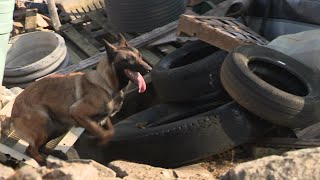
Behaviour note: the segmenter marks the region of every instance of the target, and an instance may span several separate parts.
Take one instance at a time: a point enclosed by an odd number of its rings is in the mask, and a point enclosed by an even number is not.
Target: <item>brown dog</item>
[[[10,120],[13,125],[13,129],[18,135],[29,143],[27,150],[27,154],[33,158],[40,164],[45,164],[45,158],[39,153],[39,149],[43,147],[50,140],[61,135],[68,130],[71,126],[78,125],[83,127],[90,133],[100,139],[99,144],[104,144],[108,142],[115,132],[109,117],[116,113],[121,107],[123,100],[123,94],[122,89],[128,84],[129,80],[138,85],[140,94],[146,90],[146,84],[142,76],[139,72],[146,73],[152,69],[147,63],[142,60],[142,57],[138,50],[129,46],[124,38],[119,33],[119,47],[117,48],[105,41],[105,46],[107,54],[106,58],[102,59],[97,66],[96,70],[85,73],[80,72],[63,75],[51,75],[35,82],[18,95],[14,103]],[[102,128],[95,119],[103,116],[109,129]]]

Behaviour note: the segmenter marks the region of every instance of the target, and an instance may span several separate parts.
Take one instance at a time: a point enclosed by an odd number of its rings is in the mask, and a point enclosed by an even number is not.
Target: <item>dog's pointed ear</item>
[[[119,33],[118,35],[119,47],[125,47],[129,46],[126,40],[122,35],[122,34]]]
[[[103,40],[104,42],[106,52],[109,59],[110,60],[114,59],[115,56],[117,51],[117,48],[113,45],[109,43],[105,40]]]

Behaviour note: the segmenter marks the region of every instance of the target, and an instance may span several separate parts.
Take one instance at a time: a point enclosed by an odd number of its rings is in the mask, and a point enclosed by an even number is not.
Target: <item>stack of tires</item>
[[[272,102],[286,100],[265,94],[264,85],[255,84],[246,79],[251,66],[274,79],[285,81],[284,86],[293,87],[298,95],[305,95],[305,88],[298,79],[290,76],[283,71],[273,67],[282,62],[270,63],[275,65],[255,64],[251,65],[239,64],[238,69],[232,66],[232,62],[237,62],[239,58],[251,57],[250,52],[256,57],[266,58],[267,53],[271,55],[268,59],[275,60],[272,56],[277,54],[266,48],[258,46],[249,46],[241,47],[229,53],[201,41],[194,41],[180,48],[163,58],[153,69],[151,73],[153,86],[157,94],[162,100],[163,104],[156,105],[129,117],[115,124],[116,134],[102,151],[105,153],[104,161],[122,159],[164,167],[177,167],[213,155],[232,149],[251,140],[268,135],[276,129],[281,131],[284,136],[296,136],[288,127],[296,122],[292,122],[288,124],[279,123],[278,119],[285,118],[284,113],[290,114],[285,111],[281,114],[275,112],[267,111],[267,115],[261,116],[260,112],[267,108],[271,109],[275,107],[284,109],[286,107],[275,104],[269,107],[267,100]],[[287,110],[292,110],[292,113],[297,112],[293,107],[301,105],[298,99],[291,100],[292,107],[288,107]],[[94,158],[87,150],[81,154],[82,158]],[[295,64],[281,54],[278,60],[283,59],[288,64]],[[255,76],[260,77],[252,74],[247,77]],[[280,103],[288,103],[287,100]]]
[[[178,19],[186,10],[186,1],[184,0],[128,0],[105,0],[106,8],[106,13],[111,26],[113,27],[113,29],[119,32],[143,32],[150,31],[158,27],[160,27]]]
[[[297,137],[294,131],[305,128],[320,121],[320,88],[319,84],[320,78],[320,69],[318,63],[306,64],[313,61],[298,60],[278,51],[264,46],[252,45],[239,46],[231,52],[227,52],[201,41],[194,41],[178,49],[160,60],[151,73],[153,86],[155,91],[163,103],[152,107],[126,118],[115,125],[115,135],[108,144],[100,150],[105,154],[103,162],[116,159],[123,159],[158,166],[171,168],[187,164],[212,155],[218,154],[262,137]],[[93,158],[97,153],[96,149],[92,147],[92,152],[85,152],[81,154],[82,158]],[[126,3],[121,3],[124,11]],[[88,147],[92,144],[88,144],[82,147]]]
[[[58,34],[51,32],[44,32],[41,31],[37,32],[28,33],[16,36],[9,40],[9,45],[11,46],[8,51],[7,56],[5,67],[3,84],[8,87],[19,87],[24,88],[37,79],[40,78],[57,70],[67,67],[70,61],[64,39]]]
[[[276,50],[270,48],[254,45],[245,45],[237,48],[227,56],[221,68],[221,81],[224,88],[234,100],[249,111],[258,116],[271,123],[293,129],[301,129],[311,125],[320,121],[320,87],[318,83],[320,79],[320,72],[317,65],[311,66],[305,63],[310,62],[295,59]]]

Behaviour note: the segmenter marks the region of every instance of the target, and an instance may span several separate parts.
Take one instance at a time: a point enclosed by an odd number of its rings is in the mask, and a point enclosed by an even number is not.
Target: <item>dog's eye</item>
[[[134,64],[134,60],[132,58],[127,61],[131,64]]]

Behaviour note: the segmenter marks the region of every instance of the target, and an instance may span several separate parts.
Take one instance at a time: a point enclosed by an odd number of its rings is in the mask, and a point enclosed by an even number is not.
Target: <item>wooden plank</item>
[[[74,59],[71,59],[71,62],[75,60],[78,60],[78,62],[75,62],[71,64],[75,64],[83,60],[88,58],[89,56],[87,55],[76,46],[72,41],[67,38],[65,38],[65,41],[67,48],[71,50],[70,52],[71,57],[73,57],[73,52],[74,52],[76,56],[75,57]]]
[[[88,1],[87,5],[90,11],[96,11],[96,8],[93,4],[93,2]]]
[[[228,21],[232,21],[232,19],[225,22],[219,17],[209,16],[206,18],[199,18],[196,16],[182,15],[180,18],[178,28],[178,34],[185,33],[191,36],[197,37],[201,40],[219,48],[229,52],[241,45],[248,44],[255,44],[264,45],[268,43],[268,41],[248,28],[246,27],[237,26],[237,24]],[[208,23],[211,19],[216,20],[220,20],[225,25],[218,25],[215,20],[213,23]]]
[[[174,21],[166,25],[155,29],[150,32],[144,34],[130,41],[129,40],[129,44],[137,48],[144,46],[162,37],[176,29],[178,25],[178,21]]]
[[[36,161],[28,156],[9,147],[0,143],[0,153],[11,155],[9,156],[12,157],[17,160],[36,168],[39,168],[40,166]]]
[[[69,14],[68,12],[70,18],[72,21],[76,19],[81,18],[81,17],[76,9],[75,10],[71,10]]]
[[[102,29],[92,32],[90,32],[91,36],[95,38],[99,36],[105,35],[106,33],[104,29]]]
[[[59,150],[63,152],[63,153],[67,153],[68,151],[73,145],[84,131],[84,128],[80,127],[72,127],[68,132],[62,139],[59,143],[54,149],[55,150]]]
[[[116,37],[116,34],[112,28],[109,24],[107,18],[105,17],[97,11],[93,11],[86,14],[86,16],[94,22],[100,26],[107,32],[108,32]]]
[[[85,16],[81,17],[77,19],[75,19],[69,22],[72,23],[70,24],[77,25],[82,24],[87,22],[91,20],[87,17]]]
[[[137,48],[139,48],[160,38],[167,34],[176,29],[177,25],[177,20],[173,22],[168,24],[162,27],[157,28],[150,32],[142,35],[129,41],[128,43],[133,46]],[[66,68],[55,72],[53,73],[60,74],[65,74],[69,73],[83,70],[89,67],[91,67],[95,65],[99,62],[99,60],[105,56],[106,52],[102,52],[100,53],[95,55],[87,59],[82,61],[78,64],[69,66]]]
[[[153,66],[159,62],[160,61],[160,57],[156,55],[149,50],[145,48],[139,48],[139,51],[142,55],[144,60],[152,66]]]
[[[79,55],[75,53],[71,48],[67,47],[67,50],[69,55],[71,59],[71,64],[75,64],[79,63],[82,59],[78,56]]]
[[[64,34],[65,35],[72,41],[84,52],[89,56],[92,56],[98,53],[99,53],[98,49],[93,46],[93,45],[89,43],[89,41],[85,38],[75,29],[69,24],[64,24],[66,25],[61,26],[61,30]]]
[[[98,48],[103,47],[103,44],[102,44],[89,34],[92,34],[86,30],[82,28],[81,28],[77,31],[82,35],[83,35],[84,38],[88,40],[88,42],[92,45],[97,49],[100,49]]]
[[[25,16],[26,14],[25,21],[25,31],[28,32],[32,32],[36,30],[37,26],[37,11],[39,11],[35,8],[31,8],[33,9],[26,9],[26,11]]]
[[[176,34],[178,32],[174,31],[170,33],[164,37],[152,43],[148,44],[148,47],[151,47],[159,45],[168,43],[177,41],[177,37],[178,38]]]
[[[60,29],[61,25],[57,11],[56,5],[55,4],[55,0],[47,0],[49,13],[52,21],[53,26],[56,32],[57,31]]]
[[[80,16],[76,18],[81,18],[85,16],[85,13],[83,9],[81,8],[77,8],[76,11],[78,12],[78,16]]]

